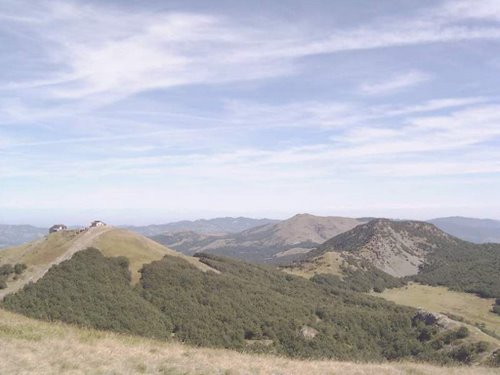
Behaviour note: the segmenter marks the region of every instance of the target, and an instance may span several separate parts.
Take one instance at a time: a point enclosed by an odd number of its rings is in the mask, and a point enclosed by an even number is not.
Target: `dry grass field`
[[[282,270],[285,272],[289,273],[306,278],[310,278],[317,274],[331,274],[339,276],[342,276],[341,266],[344,262],[342,257],[340,253],[336,252],[326,252],[320,256],[308,262],[303,262],[296,266],[291,268],[285,267]]]
[[[165,343],[147,339],[74,327],[58,323],[41,322],[8,312],[0,309],[0,374],[168,374],[172,375],[189,374],[267,374],[300,375],[304,374],[381,375],[499,375],[499,369],[476,367],[441,367],[423,364],[403,363],[379,364],[361,364],[346,362],[324,361],[305,361],[293,360],[266,355],[242,354],[234,351],[196,348],[174,343]]]
[[[398,304],[421,308],[429,311],[446,314],[451,314],[459,316],[472,324],[476,323],[483,324],[489,330],[494,332],[500,336],[500,316],[490,312],[495,299],[487,299],[481,298],[469,293],[463,293],[452,291],[444,287],[436,287],[411,283],[405,287],[394,289],[386,289],[383,293],[375,295],[394,302]]]

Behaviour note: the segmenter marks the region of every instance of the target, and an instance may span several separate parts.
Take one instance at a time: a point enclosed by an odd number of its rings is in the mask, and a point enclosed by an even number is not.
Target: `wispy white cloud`
[[[447,18],[458,19],[479,19],[500,20],[500,3],[495,0],[482,0],[473,2],[465,0],[446,1],[438,12],[438,14]]]
[[[310,37],[308,30],[277,23],[268,24],[236,23],[224,17],[187,13],[151,13],[144,11],[131,14],[112,7],[62,2],[45,2],[33,8],[31,3],[24,3],[28,19],[39,19],[37,23],[9,20],[20,23],[50,48],[47,58],[59,65],[50,78],[45,77],[27,82],[11,82],[8,86],[47,88],[39,93],[66,100],[83,99],[99,95],[100,103],[115,100],[147,90],[193,84],[220,83],[241,80],[254,80],[288,74],[297,70],[296,61],[302,57],[346,51],[381,48],[418,44],[478,39],[500,39],[500,26],[467,25],[459,23],[470,16],[469,12],[449,10],[445,18],[426,20],[440,9],[429,9],[421,17],[391,22],[369,24],[361,27],[341,30],[326,30],[321,34]],[[416,71],[390,78],[388,82],[366,85],[362,91],[368,93],[384,93],[419,83],[429,78],[424,74]],[[484,5],[482,12],[470,13],[485,19],[495,14],[496,8]]]
[[[431,80],[431,75],[418,71],[412,71],[395,75],[379,82],[363,84],[360,89],[361,93],[369,95],[388,95],[396,93],[400,91],[423,83]]]
[[[494,148],[500,141],[500,110],[494,89],[474,90],[464,83],[458,90],[445,88],[451,78],[440,75],[448,62],[444,58],[434,65],[430,55],[423,65],[418,57],[380,69],[380,65],[399,47],[421,51],[424,44],[449,43],[456,48],[478,41],[500,41],[499,7],[496,1],[456,1],[419,9],[411,15],[370,19],[360,25],[355,19],[341,27],[333,25],[316,28],[314,22],[292,24],[275,18],[228,17],[221,13],[153,11],[145,7],[133,12],[121,5],[57,1],[32,2],[7,0],[0,4],[0,33],[18,38],[2,57],[7,68],[0,76],[0,126],[0,145],[0,178],[4,186],[0,206],[19,199],[23,186],[47,184],[46,201],[57,205],[57,197],[51,188],[58,181],[61,191],[78,181],[95,184],[101,193],[100,204],[108,197],[117,204],[142,197],[151,201],[164,196],[164,190],[185,197],[175,204],[201,204],[196,194],[207,191],[219,197],[229,195],[234,203],[246,192],[256,200],[273,204],[264,189],[274,189],[278,198],[300,203],[312,195],[321,206],[340,184],[364,197],[363,187],[382,179],[498,174],[500,156]],[[373,58],[373,70],[363,65],[363,74],[342,71],[344,57],[349,62]],[[147,194],[134,193],[134,188],[142,181],[148,181]],[[438,89],[424,90],[419,86],[430,81]],[[457,58],[452,64],[469,64]],[[488,81],[484,76],[474,88]],[[384,71],[397,72],[384,77]]]
[[[136,176],[142,174],[193,176],[225,179],[267,181],[284,179],[311,176],[328,178],[342,170],[355,174],[384,175],[436,175],[449,174],[498,173],[498,154],[483,151],[483,144],[500,139],[500,107],[496,105],[476,105],[471,107],[462,108],[442,115],[431,114],[405,118],[400,127],[381,125],[375,127],[364,122],[348,128],[321,143],[310,143],[299,146],[272,148],[242,147],[235,144],[226,143],[227,150],[222,151],[217,147],[207,150],[186,151],[180,154],[167,154],[148,156],[109,157],[90,161],[54,160],[39,160],[40,165],[31,173],[51,175],[83,174],[96,175],[125,175]],[[47,144],[91,142],[95,140],[83,138],[49,142]],[[127,139],[135,137],[127,135],[102,139],[107,141]],[[26,173],[12,167],[9,174]],[[434,168],[432,160],[439,153],[439,162]],[[185,133],[186,140],[197,132]],[[160,134],[149,134],[154,138]],[[392,167],[387,168],[389,159]],[[194,137],[193,143],[200,142]],[[145,143],[136,143],[137,147]]]

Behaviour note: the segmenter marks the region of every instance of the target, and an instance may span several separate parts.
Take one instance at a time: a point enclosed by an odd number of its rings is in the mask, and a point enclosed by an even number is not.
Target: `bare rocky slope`
[[[385,280],[387,287],[396,287],[399,279],[390,279],[390,277],[407,277],[424,284],[446,286],[454,290],[474,293],[486,298],[500,298],[500,277],[498,271],[500,264],[500,244],[476,244],[462,240],[445,233],[432,224],[418,221],[394,221],[386,219],[376,219],[330,239],[308,254],[305,259],[295,263],[288,271],[306,277],[322,274],[334,275],[348,280],[352,277]]]
[[[205,252],[218,255],[233,257],[260,263],[286,263],[299,258],[328,239],[339,234],[347,231],[363,223],[363,221],[357,219],[331,216],[325,217],[306,214],[298,214],[289,219],[277,223],[273,223],[253,228],[237,233],[224,236],[203,236],[193,233],[186,233],[171,235],[154,236],[153,239],[176,250],[189,254],[200,252]]]
[[[336,236],[319,246],[309,257],[314,257],[332,251],[339,253],[342,257],[351,256],[368,261],[379,269],[393,276],[399,277],[417,274],[421,265],[425,262],[427,255],[440,248],[450,248],[459,245],[462,241],[443,232],[433,225],[428,223],[416,221],[394,221],[386,219],[376,219],[368,223]]]

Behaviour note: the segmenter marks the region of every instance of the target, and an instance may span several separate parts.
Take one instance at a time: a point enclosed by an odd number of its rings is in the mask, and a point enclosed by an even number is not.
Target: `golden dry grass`
[[[130,262],[130,268],[132,275],[132,283],[138,282],[140,275],[139,271],[143,265],[153,261],[162,259],[165,255],[175,256],[183,258],[196,267],[203,271],[210,271],[219,272],[200,262],[198,258],[190,257],[170,249],[152,240],[138,234],[126,230],[118,229],[113,229],[102,234],[93,241],[92,246],[100,250],[104,255],[109,257],[124,256],[128,258]]]
[[[172,250],[154,241],[132,232],[107,226],[91,228],[83,233],[72,230],[53,233],[43,238],[24,245],[3,250],[0,253],[0,264],[11,263],[24,263],[29,267],[19,280],[9,282],[6,290],[0,291],[0,300],[7,293],[14,292],[30,281],[37,281],[53,265],[68,259],[78,251],[91,247],[98,248],[106,256],[124,256],[129,258],[133,284],[137,282],[140,276],[139,271],[143,265],[162,258],[166,255],[181,257],[203,271],[210,271],[219,272],[200,262],[198,258],[189,257]]]
[[[15,263],[22,262],[29,266],[43,264],[47,264],[63,254],[71,244],[77,235],[75,231],[63,231],[54,233],[29,243],[14,247],[2,250],[0,253],[0,263]]]
[[[402,363],[382,364],[359,364],[347,362],[323,361],[303,361],[287,359],[268,355],[257,355],[243,354],[233,351],[195,348],[175,343],[165,343],[142,338],[78,328],[58,323],[49,323],[37,321],[18,315],[0,309],[0,374],[142,374],[239,374],[314,375],[318,374],[359,375],[379,374],[384,375],[464,375],[468,374],[481,375],[499,375],[498,369],[478,367],[442,367],[423,364]]]
[[[292,268],[283,268],[283,271],[289,273],[302,277],[306,278],[310,278],[317,274],[331,274],[335,275],[342,276],[342,271],[340,267],[344,261],[341,254],[337,252],[326,252],[320,256],[308,262],[304,262]]]
[[[452,291],[444,287],[436,287],[412,283],[411,282],[408,286],[395,289],[387,289],[382,293],[375,295],[400,304],[424,309],[429,311],[446,314],[452,314],[457,315],[472,323],[481,323],[485,325],[487,329],[494,332],[500,336],[500,316],[490,311],[495,299],[488,299],[480,298],[472,294]]]

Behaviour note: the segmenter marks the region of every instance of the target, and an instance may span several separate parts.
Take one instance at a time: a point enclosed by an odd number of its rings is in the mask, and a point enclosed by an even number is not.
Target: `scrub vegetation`
[[[253,265],[209,255],[199,255],[199,261],[219,272],[204,272],[180,257],[166,256],[143,266],[138,284],[131,283],[128,261],[125,257],[105,257],[96,249],[88,249],[77,253],[70,259],[52,267],[42,279],[5,298],[3,304],[5,308],[39,319],[72,323],[82,326],[183,342],[198,346],[238,349],[242,351],[277,354],[296,358],[368,361],[400,360],[405,359],[432,361],[436,363],[471,363],[488,351],[485,346],[471,346],[459,336],[444,339],[449,332],[417,316],[415,309],[398,305],[322,280],[308,280],[281,272],[266,266]]]

